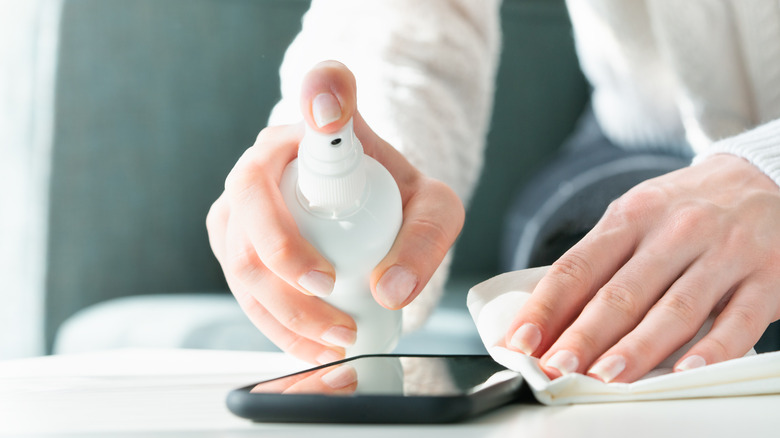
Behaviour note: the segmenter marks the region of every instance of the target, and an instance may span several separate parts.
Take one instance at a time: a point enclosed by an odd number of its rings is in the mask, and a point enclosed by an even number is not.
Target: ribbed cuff
[[[780,119],[778,119],[741,134],[715,143],[695,156],[693,165],[700,163],[707,157],[721,153],[727,153],[742,157],[758,168],[773,180],[780,187]]]

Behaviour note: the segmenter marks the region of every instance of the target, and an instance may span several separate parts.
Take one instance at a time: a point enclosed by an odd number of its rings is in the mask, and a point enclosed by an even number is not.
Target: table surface
[[[752,436],[780,437],[780,395],[765,396],[600,404],[549,407],[531,402],[516,403],[465,422],[445,425],[337,425],[255,424],[232,415],[225,407],[225,395],[233,388],[301,369],[307,365],[279,353],[196,350],[117,350],[103,352],[22,359],[0,362],[0,436],[73,437],[124,437],[147,436],[174,437],[235,437],[252,436],[293,437],[397,437],[400,433],[409,438],[437,436],[464,437],[616,437],[700,436],[717,437]]]

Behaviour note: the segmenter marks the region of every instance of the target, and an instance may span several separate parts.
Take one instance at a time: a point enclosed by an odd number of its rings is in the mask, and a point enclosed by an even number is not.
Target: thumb
[[[336,61],[326,61],[318,64],[309,71],[304,78],[301,93],[301,111],[308,126],[322,133],[332,133],[339,130],[352,118],[356,108],[356,83],[353,75],[346,66]]]

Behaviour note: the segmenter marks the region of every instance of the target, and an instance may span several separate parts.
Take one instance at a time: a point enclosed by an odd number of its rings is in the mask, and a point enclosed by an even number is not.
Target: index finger
[[[245,151],[228,176],[225,191],[230,202],[231,210],[244,229],[258,256],[265,266],[287,283],[301,291],[320,296],[328,295],[332,289],[335,279],[333,267],[312,245],[301,236],[280,192],[279,187],[285,167],[296,157],[298,145],[303,135],[303,126],[299,124],[264,129],[258,136],[254,145]]]
[[[541,357],[580,313],[587,303],[629,258],[636,248],[635,231],[629,222],[615,223],[615,221],[602,219],[585,237],[554,263],[536,287],[528,300],[516,316],[506,336],[506,345],[511,348],[536,357]]]

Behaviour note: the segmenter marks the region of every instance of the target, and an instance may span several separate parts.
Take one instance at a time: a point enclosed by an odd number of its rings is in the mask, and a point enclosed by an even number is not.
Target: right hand
[[[254,145],[243,154],[226,179],[225,190],[212,206],[206,219],[211,247],[222,268],[229,286],[241,307],[256,327],[281,349],[301,359],[315,363],[327,363],[344,358],[344,347],[351,345],[356,337],[356,325],[351,317],[317,298],[330,294],[335,281],[335,272],[331,264],[301,237],[279,191],[279,185],[284,168],[296,157],[298,145],[303,135],[303,124],[269,127],[260,132]],[[353,116],[355,131],[367,154],[379,161],[393,176],[400,189],[403,207],[403,224],[393,247],[372,273],[370,281],[371,292],[378,303],[389,309],[399,309],[410,303],[422,290],[459,234],[464,220],[463,206],[456,194],[444,183],[425,176],[408,162],[400,153],[371,130],[356,110],[356,86],[354,77],[344,65],[332,61],[318,64],[305,77],[302,88],[301,103],[305,123],[323,133],[335,133]]]

